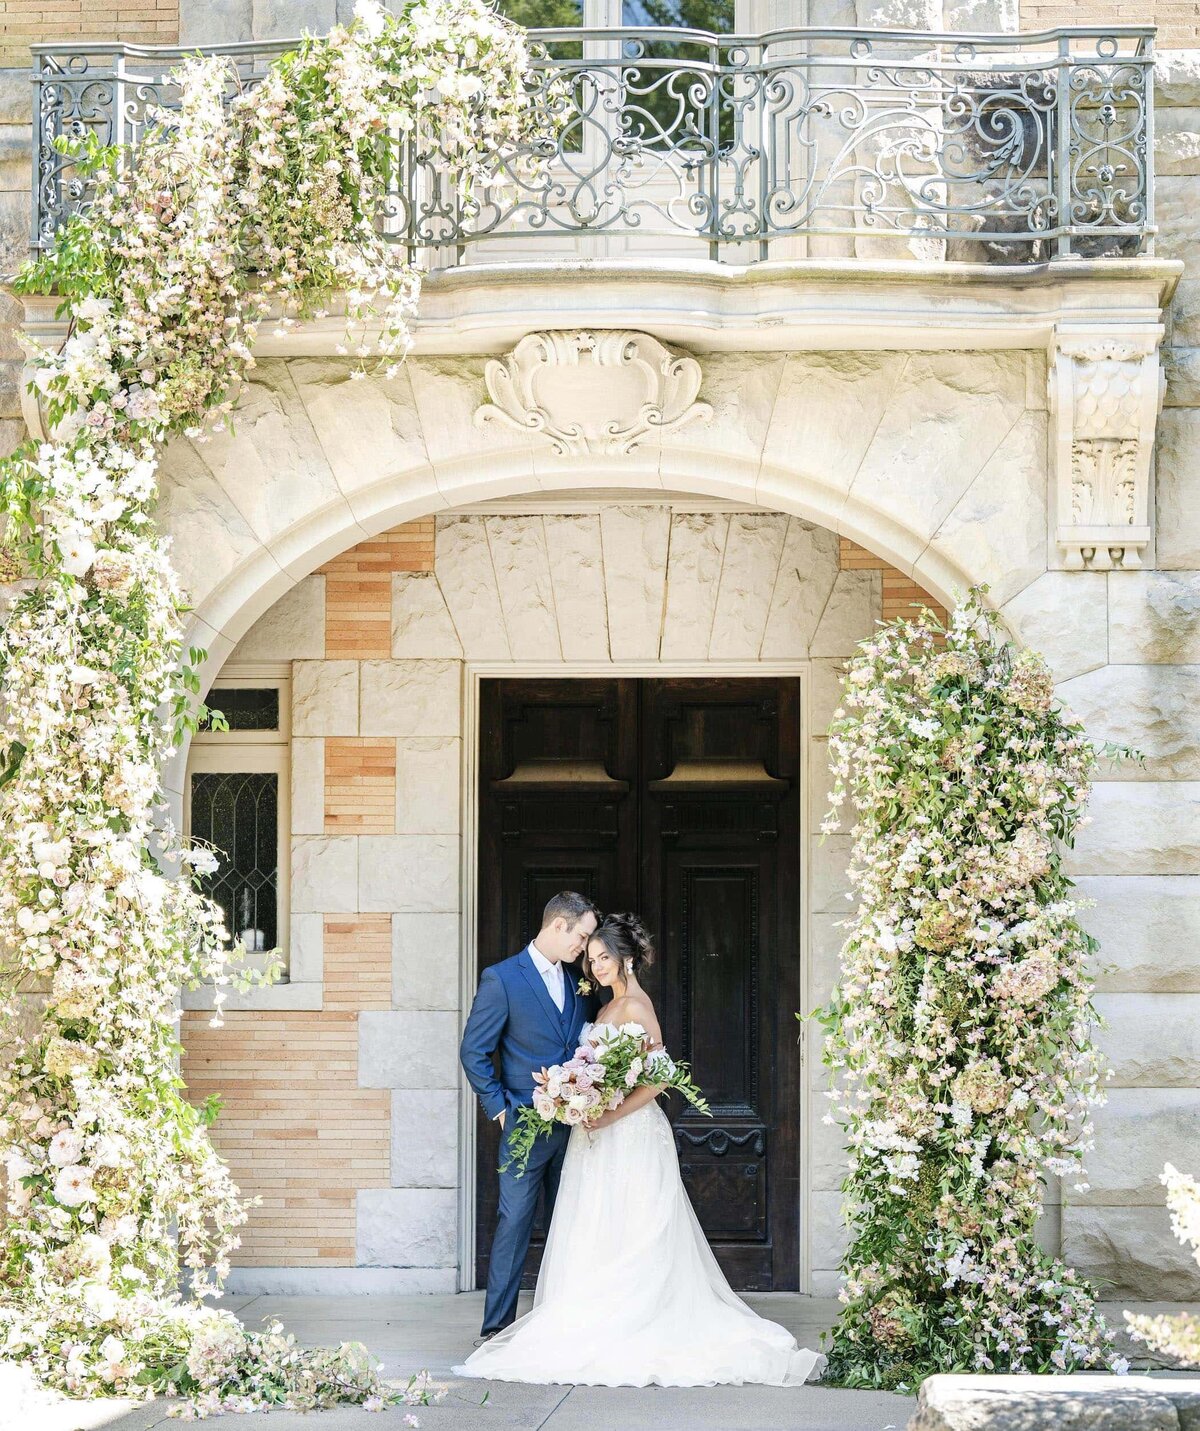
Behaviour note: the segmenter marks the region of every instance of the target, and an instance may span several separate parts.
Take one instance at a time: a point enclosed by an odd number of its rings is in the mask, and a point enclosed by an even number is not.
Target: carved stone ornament
[[[484,378],[491,401],[474,413],[477,427],[495,422],[520,431],[546,435],[559,455],[618,455],[632,452],[649,433],[679,428],[690,421],[712,417],[710,405],[696,401],[702,379],[701,367],[694,358],[673,353],[650,334],[625,330],[578,330],[531,333],[520,340],[506,358],[487,362]]]
[[[1057,543],[1066,569],[1129,569],[1141,566],[1143,550],[1150,540],[1149,476],[1156,421],[1163,400],[1164,380],[1157,351],[1162,329],[1157,327],[1126,339],[1099,339],[1093,335],[1058,331],[1052,351],[1049,378],[1054,470],[1054,522]]]

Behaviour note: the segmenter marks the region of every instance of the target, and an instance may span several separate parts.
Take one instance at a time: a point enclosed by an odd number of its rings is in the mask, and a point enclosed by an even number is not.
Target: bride
[[[639,1087],[589,1128],[576,1126],[571,1133],[532,1310],[482,1345],[455,1374],[508,1381],[616,1386],[702,1386],[751,1383],[785,1386],[801,1385],[823,1367],[823,1355],[799,1347],[784,1327],[759,1317],[732,1292],[706,1241],[682,1183],[671,1127],[657,1100],[658,1088]],[[587,962],[593,980],[614,992],[597,1023],[639,1023],[658,1044],[662,1037],[652,1004],[637,977],[654,956],[650,939],[635,915],[607,915],[588,941]]]

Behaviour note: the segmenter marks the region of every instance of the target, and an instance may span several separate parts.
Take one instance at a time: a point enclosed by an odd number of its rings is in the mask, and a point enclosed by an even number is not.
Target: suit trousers
[[[504,1328],[515,1320],[520,1285],[540,1193],[545,1190],[547,1228],[552,1214],[570,1134],[568,1127],[556,1125],[550,1135],[536,1138],[525,1172],[519,1177],[514,1168],[499,1172],[498,1222],[491,1247],[482,1332],[485,1336]],[[501,1162],[508,1155],[506,1136],[501,1145]],[[510,1107],[507,1120],[511,1129],[516,1110]]]

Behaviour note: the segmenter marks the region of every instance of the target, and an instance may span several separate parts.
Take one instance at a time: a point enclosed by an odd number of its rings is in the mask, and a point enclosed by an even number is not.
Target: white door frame
[[[812,736],[810,713],[813,662],[806,660],[679,661],[593,661],[463,662],[462,693],[460,1004],[460,1035],[479,983],[477,945],[479,692],[482,679],[545,679],[657,677],[722,678],[800,677],[800,876],[799,967],[800,1012],[810,1007],[808,842],[812,834],[810,809]],[[475,1290],[476,1098],[465,1079],[460,1079],[458,1214],[458,1290]],[[811,1268],[810,1219],[811,1039],[803,1038],[800,1059],[800,1193],[798,1206],[800,1263],[798,1280],[802,1292],[809,1289]]]

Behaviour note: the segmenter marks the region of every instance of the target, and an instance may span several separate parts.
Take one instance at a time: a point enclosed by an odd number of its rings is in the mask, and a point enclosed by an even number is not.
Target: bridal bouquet
[[[555,1124],[591,1126],[607,1111],[617,1108],[631,1091],[640,1086],[676,1089],[699,1111],[708,1113],[708,1105],[685,1065],[677,1063],[661,1048],[654,1048],[645,1027],[633,1022],[618,1026],[605,1024],[593,1025],[571,1059],[534,1073],[533,1106],[519,1109],[508,1142],[508,1156],[502,1167],[517,1166],[519,1176],[524,1173],[537,1137],[548,1134]]]

